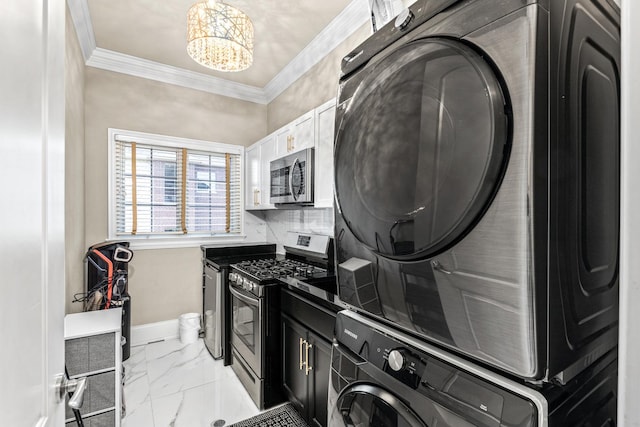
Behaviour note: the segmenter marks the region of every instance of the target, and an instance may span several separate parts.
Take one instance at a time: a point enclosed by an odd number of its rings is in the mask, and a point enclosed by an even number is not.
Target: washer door
[[[509,151],[508,108],[500,83],[489,64],[474,50],[461,42],[440,38],[426,38],[409,43],[362,72],[367,74],[349,101],[345,112],[338,124],[335,152],[335,186],[339,212],[354,235],[360,242],[382,256],[402,260],[415,260],[433,257],[461,239],[483,214],[494,196],[506,165]]]
[[[385,390],[375,386],[366,384],[358,384],[346,388],[339,396],[328,425],[338,427],[427,427],[413,411],[397,398]]]

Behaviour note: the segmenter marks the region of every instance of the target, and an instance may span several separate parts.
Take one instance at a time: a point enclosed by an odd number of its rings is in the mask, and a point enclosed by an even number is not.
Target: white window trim
[[[106,241],[129,241],[131,249],[154,249],[199,247],[200,245],[222,243],[226,244],[243,242],[247,239],[244,230],[244,220],[245,210],[241,209],[240,215],[241,223],[241,229],[240,234],[207,236],[202,234],[184,235],[177,235],[173,237],[158,235],[135,235],[119,236],[116,232],[116,209],[115,192],[116,186],[114,168],[116,140],[130,142],[134,142],[151,145],[178,148],[183,148],[208,152],[216,151],[240,155],[240,176],[244,178],[244,157],[245,147],[236,145],[177,137],[133,131],[112,128],[108,128],[108,236]],[[240,187],[240,193],[243,198],[245,182],[241,178]]]

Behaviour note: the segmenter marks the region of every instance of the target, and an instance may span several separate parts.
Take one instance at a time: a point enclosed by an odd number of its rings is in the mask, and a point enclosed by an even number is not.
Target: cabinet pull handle
[[[292,135],[291,137],[291,141],[290,150],[293,151],[295,149],[294,144],[295,136]]]
[[[309,349],[313,347],[314,346],[305,341],[306,346],[305,367],[305,375],[308,376],[310,371],[314,368],[309,364]]]
[[[260,190],[256,190],[256,205],[260,205]]]
[[[304,366],[303,357],[303,344],[307,342],[301,338],[299,338],[299,370],[302,370],[305,365]]]

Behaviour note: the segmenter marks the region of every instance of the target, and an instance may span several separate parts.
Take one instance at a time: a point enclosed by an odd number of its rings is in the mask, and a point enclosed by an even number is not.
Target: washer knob
[[[401,31],[405,29],[414,17],[413,13],[407,8],[404,8],[397,16],[394,24],[396,29],[401,30]]]
[[[397,350],[393,350],[389,353],[388,360],[389,365],[393,371],[399,371],[404,368],[405,363],[405,359],[401,351]]]

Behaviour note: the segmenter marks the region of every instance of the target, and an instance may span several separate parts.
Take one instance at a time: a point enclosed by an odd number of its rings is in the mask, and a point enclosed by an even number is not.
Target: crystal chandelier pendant
[[[247,69],[253,63],[253,47],[254,31],[252,22],[247,15],[238,9],[218,1],[204,1],[193,5],[188,11],[188,35],[187,52],[196,62],[210,69],[226,72],[241,71]]]

